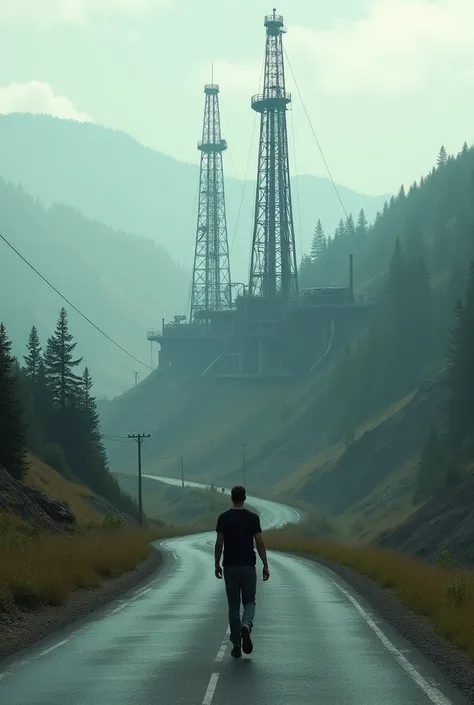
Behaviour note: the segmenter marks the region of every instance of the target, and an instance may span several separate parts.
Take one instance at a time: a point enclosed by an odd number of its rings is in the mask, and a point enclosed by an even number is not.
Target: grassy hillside
[[[63,477],[51,467],[43,463],[29,453],[28,458],[28,472],[25,478],[25,484],[41,491],[53,498],[66,503],[74,515],[79,525],[91,523],[100,524],[107,510],[105,503],[102,513],[92,506],[94,497],[93,493],[86,487],[68,480]]]
[[[166,249],[179,264],[191,268],[195,237],[198,179],[198,166],[180,162],[143,146],[126,134],[90,124],[81,124],[45,116],[17,115],[0,115],[0,176],[21,184],[47,205],[60,202],[79,208],[87,217],[98,220],[116,229],[128,231],[147,237]],[[294,180],[295,198],[297,188],[303,250],[308,248],[317,217],[321,218],[329,229],[334,228],[340,216],[340,206],[329,181],[321,178],[304,176]],[[235,230],[242,197],[243,182],[227,177],[226,184],[229,236],[234,245],[231,258],[236,281],[246,281],[253,211],[254,181],[247,182],[237,231]],[[384,198],[362,195],[341,186],[341,194],[348,210],[357,212],[364,207],[369,218],[373,218]],[[157,303],[160,284],[160,274],[157,270],[153,280],[157,291],[149,300]],[[142,276],[141,267],[133,265],[134,276],[137,280]],[[200,125],[195,124],[195,140],[199,137]],[[155,326],[155,319],[150,318],[149,327]],[[232,170],[224,155],[228,173]],[[189,125],[192,143],[193,128]]]

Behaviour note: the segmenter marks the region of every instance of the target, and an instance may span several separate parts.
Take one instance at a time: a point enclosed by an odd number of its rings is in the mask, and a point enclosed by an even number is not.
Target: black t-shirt
[[[256,562],[256,557],[254,549],[254,537],[257,533],[261,533],[260,519],[258,515],[246,509],[236,509],[232,508],[219,515],[216,527],[216,532],[222,534],[224,538],[224,551],[223,566],[235,565],[248,566],[255,566]]]

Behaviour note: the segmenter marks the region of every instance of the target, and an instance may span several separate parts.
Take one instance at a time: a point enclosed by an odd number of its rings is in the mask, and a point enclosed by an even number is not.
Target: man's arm
[[[267,557],[266,550],[263,539],[261,526],[260,523],[260,519],[257,514],[256,520],[255,529],[254,539],[255,537],[255,543],[258,553],[263,564],[263,579],[264,581],[268,580],[270,576]]]
[[[223,534],[218,532],[217,534],[214,552],[215,558],[215,574],[218,579],[222,578],[222,569],[220,563],[223,548],[224,538]]]

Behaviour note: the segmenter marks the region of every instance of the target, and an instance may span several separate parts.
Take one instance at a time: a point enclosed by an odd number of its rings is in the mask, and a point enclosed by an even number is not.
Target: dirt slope
[[[341,515],[351,507],[365,498],[372,497],[371,510],[375,509],[377,502],[388,504],[400,496],[412,492],[415,480],[414,473],[405,477],[399,473],[406,466],[412,467],[412,463],[419,453],[433,422],[439,423],[443,420],[447,393],[444,383],[444,372],[424,383],[407,403],[385,420],[367,431],[322,472],[316,472],[300,490],[300,496],[306,500],[314,503],[334,516]],[[378,498],[372,495],[377,489],[386,486],[386,482],[393,486],[390,493],[378,493]]]
[[[437,554],[443,550],[448,550],[456,560],[466,567],[474,568],[474,471],[459,486],[443,492],[441,496],[433,498],[415,513],[407,522],[379,541],[379,545],[386,547],[398,549],[432,562],[436,560]]]

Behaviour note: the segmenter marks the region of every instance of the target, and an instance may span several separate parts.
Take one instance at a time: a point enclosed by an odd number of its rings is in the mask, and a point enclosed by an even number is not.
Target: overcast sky
[[[186,161],[197,162],[196,142],[200,137],[204,83],[210,81],[211,65],[214,61],[214,77],[221,87],[222,133],[229,143],[226,171],[244,177],[255,117],[249,106],[250,96],[258,91],[264,44],[263,16],[272,11],[272,0],[15,0],[0,0],[0,112],[33,111],[92,121],[126,131],[145,144]],[[471,145],[474,126],[474,0],[287,0],[276,6],[288,28],[285,44],[303,99],[336,181],[366,193],[394,192],[402,182],[409,184],[432,166],[442,142],[450,152],[457,152],[465,139]],[[325,170],[289,70],[288,87],[294,94],[293,112],[288,115],[294,172],[325,175]],[[248,175],[255,173],[256,136]]]

